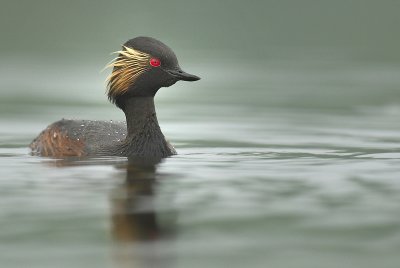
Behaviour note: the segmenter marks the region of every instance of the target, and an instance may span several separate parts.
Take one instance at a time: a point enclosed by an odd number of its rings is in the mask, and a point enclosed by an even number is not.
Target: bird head
[[[196,81],[200,79],[199,77],[185,72],[180,67],[175,53],[165,44],[151,37],[137,37],[127,41],[123,46],[121,50],[116,52],[118,55],[114,61],[107,66],[113,68],[111,73],[107,80],[107,94],[111,102],[115,103],[119,106],[120,101],[127,98],[136,97],[147,97],[154,96],[161,87],[168,87],[180,80],[187,81]]]

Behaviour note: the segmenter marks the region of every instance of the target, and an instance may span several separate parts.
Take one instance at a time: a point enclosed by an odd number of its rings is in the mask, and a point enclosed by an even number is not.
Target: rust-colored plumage
[[[64,131],[57,127],[49,127],[43,131],[30,145],[33,153],[43,156],[62,157],[67,156],[74,156],[81,157],[86,155],[84,141],[70,138]]]
[[[108,86],[108,96],[111,101],[115,99],[119,95],[124,94],[139,76],[149,68],[150,55],[146,53],[139,51],[129,47],[123,46],[123,50],[115,52],[119,54],[117,58],[113,62],[106,66],[106,68],[110,67],[114,69],[107,80]]]

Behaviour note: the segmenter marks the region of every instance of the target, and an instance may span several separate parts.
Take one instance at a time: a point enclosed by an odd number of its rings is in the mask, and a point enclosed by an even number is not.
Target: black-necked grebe
[[[33,154],[37,155],[58,157],[67,156],[116,156],[139,157],[151,157],[162,158],[177,154],[171,143],[167,142],[158,124],[154,103],[154,96],[161,87],[168,87],[180,80],[189,81],[195,81],[201,78],[182,71],[175,54],[169,47],[154,38],[146,37],[137,37],[125,42],[117,58],[109,66],[114,68],[108,79],[108,97],[110,101],[124,111],[126,118],[126,122],[117,123],[110,121],[68,120],[63,119],[50,125],[36,137],[30,145]]]

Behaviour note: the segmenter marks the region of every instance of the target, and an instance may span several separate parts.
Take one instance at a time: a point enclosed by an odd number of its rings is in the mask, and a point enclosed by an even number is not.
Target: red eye
[[[155,58],[151,58],[150,61],[150,65],[154,67],[159,67],[161,65],[161,61],[159,59]]]

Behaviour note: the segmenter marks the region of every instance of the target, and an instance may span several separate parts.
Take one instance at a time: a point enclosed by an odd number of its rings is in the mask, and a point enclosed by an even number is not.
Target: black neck
[[[134,97],[125,100],[123,110],[125,114],[126,118],[127,126],[127,137],[132,137],[137,135],[145,129],[151,124],[152,126],[156,125],[158,130],[161,132],[160,127],[159,129],[155,108],[154,101],[154,97]]]
[[[131,157],[139,157],[141,160],[145,158],[153,163],[158,163],[161,158],[167,157],[177,153],[172,146],[167,142],[158,124],[155,107],[154,106],[154,97],[139,97],[137,96],[124,99],[123,101],[119,102],[119,106],[124,112],[126,117],[127,131],[126,139],[122,142],[118,142],[110,147],[108,146],[100,150],[100,155],[104,150],[109,155],[114,155]]]
[[[116,155],[132,157],[138,156],[141,157],[148,157],[160,159],[171,155],[176,154],[174,148],[166,141],[158,123],[154,103],[154,97],[139,97],[135,96],[124,100],[121,107],[126,116],[127,128],[127,135],[126,139],[122,144],[118,144],[114,149]]]

